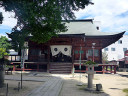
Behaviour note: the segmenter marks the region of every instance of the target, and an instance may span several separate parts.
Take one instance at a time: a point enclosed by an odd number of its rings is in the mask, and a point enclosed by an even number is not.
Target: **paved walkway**
[[[59,94],[63,84],[63,79],[58,76],[53,76],[50,74],[36,73],[31,73],[33,74],[25,75],[23,73],[23,79],[21,80],[26,81],[33,81],[42,82],[46,82],[44,83],[38,87],[34,89],[25,95],[26,96],[59,96]],[[22,75],[20,74],[18,75],[12,75],[14,76],[10,75],[6,75],[5,78],[5,80],[11,80],[20,81],[21,79],[20,75]]]
[[[26,95],[24,96],[58,96],[60,91],[63,84],[63,80],[62,79],[57,77],[54,77],[50,80],[49,80],[39,87],[33,90]]]

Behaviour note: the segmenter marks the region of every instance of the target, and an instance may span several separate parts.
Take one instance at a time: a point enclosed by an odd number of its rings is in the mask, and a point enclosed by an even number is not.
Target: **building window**
[[[118,44],[122,44],[122,40],[118,40]]]
[[[90,49],[88,51],[88,56],[92,56],[93,55],[93,51],[94,50]]]
[[[111,51],[115,51],[115,48],[111,48]]]
[[[79,53],[84,54],[84,51],[80,50],[82,51],[79,51]]]
[[[127,49],[128,48],[123,48],[124,53]]]
[[[95,27],[97,28],[98,31],[99,29],[99,27]]]
[[[84,54],[84,51],[83,50],[79,51],[75,50],[75,54],[79,54],[77,53],[81,54],[79,53]]]
[[[95,56],[99,56],[99,50],[98,49],[94,49],[94,57]],[[88,56],[93,56],[93,50],[91,49],[89,49],[88,52]]]
[[[108,48],[104,48],[104,51],[108,51]]]
[[[94,49],[94,56],[99,56],[99,50],[98,49]]]

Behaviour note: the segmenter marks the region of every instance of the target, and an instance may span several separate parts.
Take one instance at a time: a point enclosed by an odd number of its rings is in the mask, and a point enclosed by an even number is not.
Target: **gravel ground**
[[[18,90],[18,82],[20,81],[9,80],[5,80],[5,84],[4,88],[0,88],[0,96],[6,96],[6,85],[8,82],[8,96],[23,96],[29,92],[29,91],[33,90],[33,89],[38,87],[44,83],[45,82],[37,82],[33,81],[35,82],[29,81],[23,81],[22,90],[21,88],[18,92],[17,88]]]
[[[119,72],[116,74],[95,74],[94,76],[93,83],[95,88],[95,85],[100,83],[100,85],[101,83],[103,88],[101,92],[91,91],[93,92],[85,91],[85,89],[87,86],[87,74],[82,74],[81,83],[84,85],[80,86],[76,86],[78,85],[80,80],[79,78],[79,74],[75,74],[75,77],[74,78],[68,77],[63,77],[64,79],[64,83],[62,89],[60,93],[60,96],[126,96],[126,94],[122,91],[124,88],[128,88],[128,72]]]
[[[101,85],[102,83],[103,90],[101,92],[91,91],[93,92],[85,91],[85,89],[87,86],[87,74],[83,73],[81,75],[81,81],[79,77],[80,75],[75,73],[75,77],[73,79],[71,73],[70,75],[56,74],[52,74],[38,73],[36,71],[36,75],[35,73],[29,74],[23,74],[25,82],[24,80],[23,83],[23,87],[18,93],[18,90],[13,90],[16,89],[18,86],[18,82],[21,82],[19,81],[20,75],[18,74],[8,75],[4,76],[8,79],[6,81],[5,79],[5,84],[9,83],[8,84],[9,88],[8,92],[8,96],[24,96],[30,91],[42,85],[46,81],[53,78],[51,76],[55,77],[54,76],[63,78],[64,82],[60,93],[59,96],[126,96],[126,94],[122,91],[124,88],[128,88],[128,72],[117,72],[117,74],[95,74],[94,77],[93,81],[94,87],[95,89],[95,85],[100,83]],[[5,95],[6,91],[6,86],[4,88],[0,88],[0,96],[7,96]],[[79,82],[80,83],[84,84],[82,86],[78,86]],[[11,79],[10,81],[9,79],[10,77]],[[30,82],[29,80],[30,78]]]

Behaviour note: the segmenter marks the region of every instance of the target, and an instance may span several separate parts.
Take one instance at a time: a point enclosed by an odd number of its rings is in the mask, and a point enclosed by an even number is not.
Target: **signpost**
[[[24,68],[24,49],[21,49],[21,90],[22,88],[22,71]]]
[[[25,41],[24,46],[21,50],[21,90],[22,88],[22,71],[24,71],[24,63],[26,54],[25,49],[26,48],[28,47],[28,43],[26,42]]]
[[[79,84],[77,85],[82,86],[81,79],[81,59],[82,47],[80,45],[80,49],[79,54],[80,52],[79,64],[80,73],[79,80]]]

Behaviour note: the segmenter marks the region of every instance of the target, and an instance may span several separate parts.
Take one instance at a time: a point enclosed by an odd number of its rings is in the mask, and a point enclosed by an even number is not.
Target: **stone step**
[[[71,73],[71,70],[50,70],[51,73]]]
[[[72,65],[72,63],[52,63],[49,65],[67,65],[65,66],[69,65]]]
[[[71,73],[72,65],[72,63],[61,63],[57,62],[59,63],[51,63],[50,66],[50,72],[53,73]]]
[[[50,69],[50,71],[71,71],[71,69]]]
[[[62,68],[60,69],[65,68],[69,68],[69,69],[73,67],[71,66],[50,66],[51,69],[56,68],[54,69],[58,68]]]
[[[50,73],[55,74],[70,74],[72,72],[70,71],[71,72],[65,71],[53,71]]]

